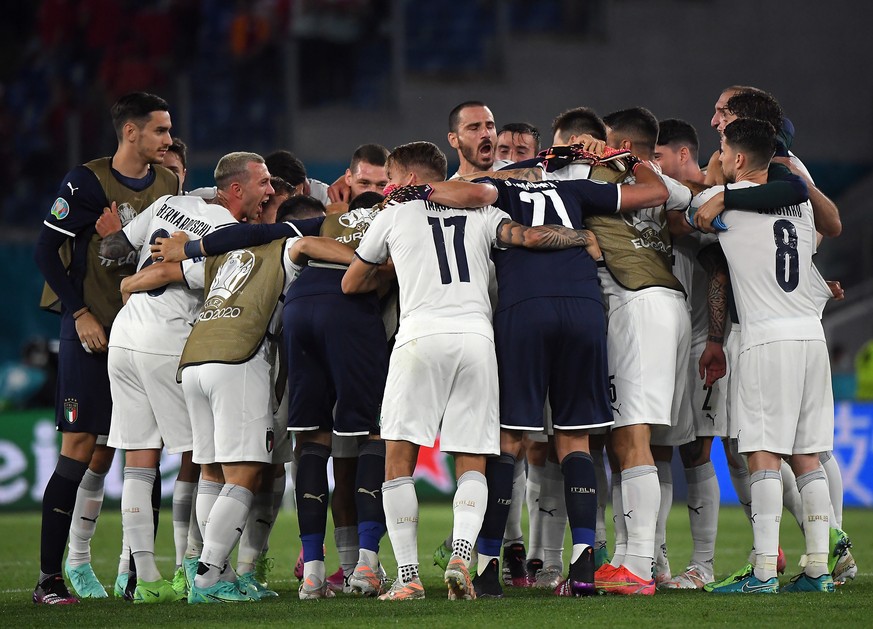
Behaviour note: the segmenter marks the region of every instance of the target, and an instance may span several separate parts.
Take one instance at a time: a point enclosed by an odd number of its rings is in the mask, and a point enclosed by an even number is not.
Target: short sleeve
[[[205,258],[198,258],[196,259],[187,259],[181,262],[182,271],[185,282],[190,289],[203,289],[205,284]]]
[[[363,261],[372,264],[382,264],[389,258],[388,242],[393,222],[393,218],[396,208],[388,208],[377,215],[370,225],[356,250],[355,255]]]

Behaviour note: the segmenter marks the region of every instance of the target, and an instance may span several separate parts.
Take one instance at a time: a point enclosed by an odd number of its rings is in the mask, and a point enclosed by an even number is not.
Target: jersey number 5
[[[791,221],[780,219],[774,223],[773,228],[776,247],[775,256],[775,273],[777,283],[784,292],[792,292],[799,284],[799,257],[797,247],[798,241],[796,227]]]
[[[428,222],[431,227],[434,244],[437,256],[442,284],[450,284],[452,280],[452,274],[449,266],[444,231],[445,227],[453,227],[452,241],[459,282],[470,282],[470,276],[464,243],[466,216],[454,216],[449,218],[428,217]]]

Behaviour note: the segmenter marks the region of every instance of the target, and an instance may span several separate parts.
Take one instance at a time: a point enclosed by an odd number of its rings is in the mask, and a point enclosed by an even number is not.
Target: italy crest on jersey
[[[64,402],[64,419],[70,424],[74,424],[78,418],[78,401],[73,398],[67,398]]]

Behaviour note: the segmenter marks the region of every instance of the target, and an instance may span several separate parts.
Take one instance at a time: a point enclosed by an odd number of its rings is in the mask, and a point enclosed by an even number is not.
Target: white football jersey
[[[492,310],[488,292],[490,251],[496,243],[497,230],[501,222],[510,218],[508,214],[492,206],[474,210],[455,209],[424,201],[414,201],[386,207],[373,221],[355,253],[364,261],[373,264],[383,264],[390,256],[393,260],[398,278],[400,297],[400,320],[396,346],[426,335],[445,333],[477,333],[493,340]]]
[[[133,294],[115,319],[110,336],[109,345],[149,353],[167,355],[180,355],[191,329],[191,326],[202,303],[202,291],[181,283],[174,283],[152,291]],[[197,240],[217,228],[238,223],[224,206],[207,203],[198,196],[162,196],[124,227],[123,231],[128,240],[139,253],[138,270],[151,264],[149,245],[158,237],[167,237],[176,231],[182,231]]]
[[[831,292],[812,263],[816,238],[810,202],[770,210],[747,211],[726,209],[722,216],[728,230],[717,234],[729,264],[735,301],[742,330],[742,350],[769,342],[788,340],[825,340],[820,320],[820,307],[824,294]],[[724,186],[715,186],[701,194],[712,195],[722,190]],[[750,182],[740,182],[730,187],[750,187],[758,184]]]

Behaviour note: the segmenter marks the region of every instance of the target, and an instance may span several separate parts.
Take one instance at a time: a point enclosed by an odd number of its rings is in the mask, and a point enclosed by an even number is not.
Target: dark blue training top
[[[494,253],[498,282],[498,310],[502,310],[524,300],[541,297],[582,297],[600,301],[596,264],[584,248],[578,247],[559,251],[538,251],[522,248],[514,248]],[[618,204],[618,190],[616,185],[589,180],[553,181],[530,182],[510,179],[506,180],[484,178],[476,181],[492,183],[498,189],[498,198],[494,205],[508,213],[514,221],[527,226],[555,224],[577,229],[585,228],[584,219],[588,215],[617,213]]]

